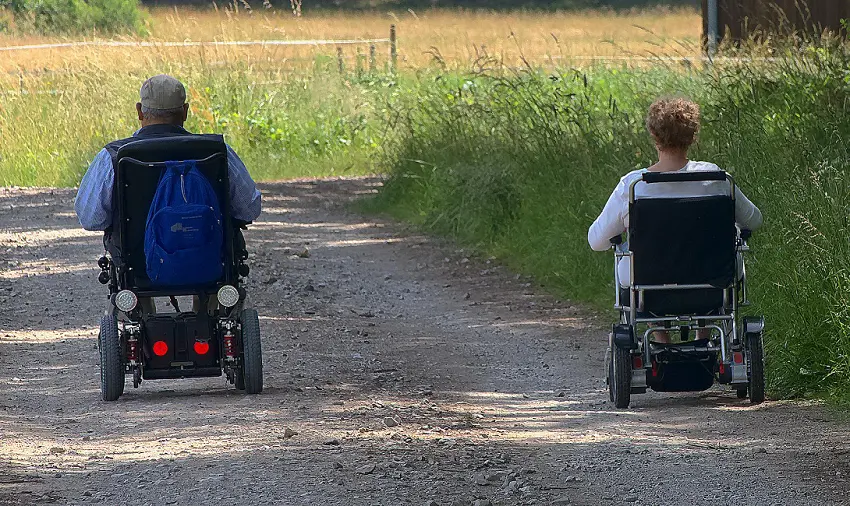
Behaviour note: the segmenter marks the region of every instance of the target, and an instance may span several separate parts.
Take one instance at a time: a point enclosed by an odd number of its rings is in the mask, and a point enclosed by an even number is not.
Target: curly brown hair
[[[650,106],[646,120],[647,129],[655,139],[659,147],[664,150],[687,150],[695,140],[700,128],[700,110],[699,105],[692,101],[684,98],[661,98]]]

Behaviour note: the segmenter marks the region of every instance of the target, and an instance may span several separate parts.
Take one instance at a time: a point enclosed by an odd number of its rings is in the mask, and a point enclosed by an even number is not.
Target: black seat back
[[[229,187],[226,145],[220,135],[179,135],[181,136],[151,138],[131,142],[119,148],[114,201],[117,206],[113,240],[118,246],[121,256],[120,263],[125,267],[124,286],[145,288],[147,282],[144,243],[147,216],[167,161],[195,161],[198,169],[210,182],[218,198],[223,218],[223,228],[225,232],[225,277],[222,281],[229,282],[234,275],[233,234],[229,210]]]
[[[716,289],[705,289],[644,292],[643,310],[656,314],[681,314],[704,313],[719,308],[723,301],[723,291],[733,283],[736,271],[736,238],[734,201],[728,195],[669,198],[639,198],[630,204],[629,248],[633,256],[632,282],[636,285],[710,284]]]

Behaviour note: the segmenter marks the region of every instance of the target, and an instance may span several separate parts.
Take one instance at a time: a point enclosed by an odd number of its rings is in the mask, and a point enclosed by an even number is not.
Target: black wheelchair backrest
[[[637,199],[630,205],[629,248],[632,252],[634,264],[633,283],[637,285],[689,284],[709,284],[719,288],[730,286],[735,274],[736,236],[734,202],[729,196],[707,196],[680,198],[649,198]]]
[[[221,135],[182,135],[181,136],[152,138],[135,141],[122,146],[117,153],[118,159],[114,202],[118,206],[116,216],[118,220],[113,232],[122,255],[121,262],[134,275],[130,277],[132,283],[144,280],[146,271],[144,248],[144,240],[147,216],[167,161],[183,161],[194,160],[199,170],[210,182],[218,198],[224,222],[225,238],[225,257],[231,268],[225,268],[227,282],[233,274],[232,229],[230,217],[228,168],[226,146]]]

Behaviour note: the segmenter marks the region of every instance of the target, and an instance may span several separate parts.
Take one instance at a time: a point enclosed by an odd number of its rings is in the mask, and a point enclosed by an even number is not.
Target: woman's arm
[[[752,231],[758,229],[763,224],[763,217],[760,211],[743,193],[736,185],[735,208],[735,220],[740,229]]]
[[[623,233],[626,231],[624,220],[628,204],[626,197],[625,183],[622,179],[610,196],[603,210],[599,216],[590,227],[588,233],[588,242],[594,251],[605,251],[611,247],[610,239]]]

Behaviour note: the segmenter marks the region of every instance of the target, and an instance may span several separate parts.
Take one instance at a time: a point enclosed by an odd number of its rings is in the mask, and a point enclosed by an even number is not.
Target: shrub
[[[16,27],[22,31],[41,33],[60,34],[87,32],[113,33],[124,32],[138,33],[143,29],[142,12],[138,9],[138,0],[7,0],[7,7],[13,14]]]

